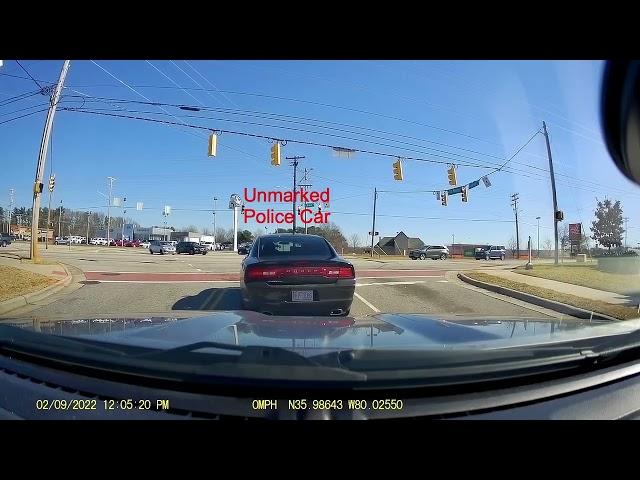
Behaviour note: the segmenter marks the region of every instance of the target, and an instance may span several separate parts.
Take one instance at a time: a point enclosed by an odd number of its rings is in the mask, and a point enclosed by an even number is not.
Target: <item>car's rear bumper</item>
[[[336,314],[340,310],[344,313],[350,309],[355,291],[355,279],[339,280],[334,283],[321,284],[317,283],[311,284],[292,285],[270,284],[266,282],[253,282],[243,285],[242,292],[243,301],[247,309],[275,314],[324,315]],[[313,291],[313,302],[292,302],[292,290]]]

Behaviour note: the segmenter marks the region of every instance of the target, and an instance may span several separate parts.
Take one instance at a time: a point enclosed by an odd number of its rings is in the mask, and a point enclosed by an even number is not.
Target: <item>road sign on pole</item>
[[[371,231],[370,232],[369,230],[368,235],[378,236],[379,234],[379,232],[375,231],[377,232],[373,232],[373,235]]]

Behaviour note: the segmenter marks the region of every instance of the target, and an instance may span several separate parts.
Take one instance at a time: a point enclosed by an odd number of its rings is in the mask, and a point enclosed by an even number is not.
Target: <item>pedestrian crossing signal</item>
[[[461,192],[462,202],[468,202],[468,188],[467,186],[463,186]]]
[[[276,142],[271,148],[271,164],[275,166],[280,166],[281,162],[281,146],[279,142]]]

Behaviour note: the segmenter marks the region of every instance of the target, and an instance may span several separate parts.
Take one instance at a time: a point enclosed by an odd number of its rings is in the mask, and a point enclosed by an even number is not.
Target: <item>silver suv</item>
[[[157,253],[164,254],[176,254],[176,249],[174,245],[167,241],[151,240],[149,246],[149,250],[151,254]]]
[[[449,252],[448,247],[441,245],[433,245],[431,246],[426,246],[419,249],[411,250],[409,253],[409,257],[414,260],[419,259],[423,260],[427,258],[444,260],[449,256]]]
[[[506,256],[506,251],[505,247],[500,245],[498,246],[493,245],[489,249],[485,251],[485,259],[488,260],[493,259],[497,259],[504,260]]]

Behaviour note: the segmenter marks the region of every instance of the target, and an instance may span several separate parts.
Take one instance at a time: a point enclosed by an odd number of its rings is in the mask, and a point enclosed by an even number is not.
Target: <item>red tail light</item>
[[[288,266],[277,266],[255,265],[247,267],[245,274],[245,282],[258,281],[266,281],[277,280],[289,277],[300,277],[309,276],[322,277],[332,279],[351,279],[355,278],[355,272],[353,266],[339,265],[335,266],[321,265],[297,265]]]

